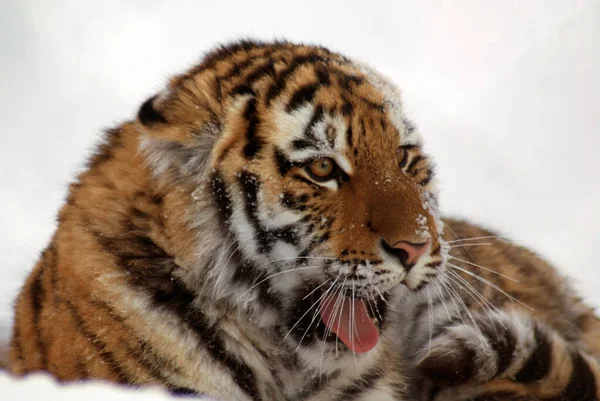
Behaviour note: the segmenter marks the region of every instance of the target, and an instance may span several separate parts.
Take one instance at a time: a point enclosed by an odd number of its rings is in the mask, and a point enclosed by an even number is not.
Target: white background
[[[600,264],[597,252],[600,246],[600,185],[596,177],[600,164],[600,115],[600,2],[591,0],[405,1],[332,2],[310,1],[101,1],[1,0],[0,5],[0,248],[0,338],[8,338],[12,315],[10,302],[53,231],[55,214],[64,199],[68,183],[80,169],[102,130],[134,116],[139,104],[162,87],[169,75],[186,69],[215,44],[240,37],[279,38],[318,43],[367,62],[392,78],[404,90],[406,109],[422,130],[429,152],[437,161],[442,190],[442,208],[446,214],[472,219],[527,245],[562,268],[591,305],[600,306]]]

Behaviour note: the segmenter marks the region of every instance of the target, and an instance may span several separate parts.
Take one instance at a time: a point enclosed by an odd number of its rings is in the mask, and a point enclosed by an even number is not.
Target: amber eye
[[[324,157],[314,159],[307,163],[305,167],[306,170],[311,177],[317,181],[326,181],[330,179],[334,176],[337,166],[335,162],[332,158]]]
[[[402,147],[398,147],[395,154],[398,165],[402,169],[406,164],[408,160],[408,152],[406,148]]]

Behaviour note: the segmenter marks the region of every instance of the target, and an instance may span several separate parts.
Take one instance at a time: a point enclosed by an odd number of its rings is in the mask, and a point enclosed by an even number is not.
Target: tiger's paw
[[[529,319],[514,313],[503,313],[473,314],[467,323],[460,320],[449,321],[435,328],[430,342],[424,346],[417,356],[417,368],[425,377],[442,386],[454,386],[466,383],[482,383],[495,379],[514,376],[520,370],[523,361],[536,347],[536,341],[539,328]]]
[[[423,347],[416,360],[417,370],[421,373],[423,382],[428,384],[427,396],[422,399],[441,401],[475,400],[480,401],[499,400],[506,401],[527,400],[600,401],[600,369],[595,359],[583,353],[572,344],[567,343],[558,333],[525,315],[509,311],[486,315],[473,314],[473,320],[466,323],[459,321],[448,321],[433,329],[430,343]]]
[[[426,377],[440,385],[447,386],[453,386],[470,382],[480,383],[488,380],[493,377],[496,372],[496,364],[490,362],[495,360],[493,349],[486,337],[475,327],[463,324],[446,327],[422,350],[417,360],[417,369]]]

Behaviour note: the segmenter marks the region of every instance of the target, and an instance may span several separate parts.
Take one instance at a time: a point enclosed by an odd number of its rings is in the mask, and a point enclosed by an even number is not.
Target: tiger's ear
[[[145,126],[151,126],[155,124],[165,124],[169,122],[165,117],[157,108],[158,105],[154,105],[160,95],[155,95],[144,102],[140,108],[138,112],[137,117],[140,123]]]

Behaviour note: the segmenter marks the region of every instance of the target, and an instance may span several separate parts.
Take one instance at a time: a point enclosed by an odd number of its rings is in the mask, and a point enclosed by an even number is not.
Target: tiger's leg
[[[558,333],[520,312],[499,312],[489,316],[478,314],[474,315],[476,325],[458,321],[449,321],[435,328],[430,344],[424,347],[417,358],[417,369],[434,384],[426,390],[422,399],[440,401],[490,401],[494,400],[501,401],[587,401],[600,400],[600,392],[597,384],[600,380],[600,370],[597,363],[593,358],[562,338]]]

